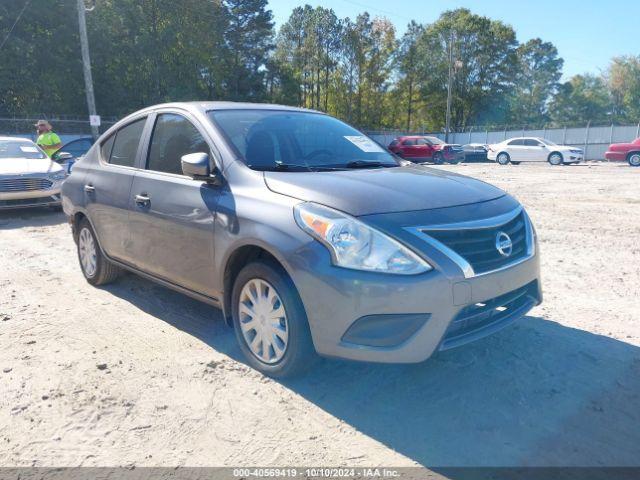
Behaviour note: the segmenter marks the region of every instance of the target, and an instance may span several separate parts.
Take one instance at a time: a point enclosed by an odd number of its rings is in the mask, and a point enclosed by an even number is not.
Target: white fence
[[[476,143],[485,144],[492,144],[501,142],[506,139],[514,137],[528,136],[545,138],[559,144],[569,145],[585,149],[585,160],[604,160],[604,154],[611,143],[618,143],[631,142],[636,138],[640,137],[640,123],[636,125],[627,125],[589,126],[578,128],[558,128],[503,130],[484,130],[471,128],[462,132],[452,132],[449,136],[449,142],[460,144]],[[386,146],[397,136],[409,135],[403,131],[396,130],[392,131],[369,131],[368,134],[379,143]],[[430,135],[444,139],[444,132],[412,132],[413,135],[419,134]]]

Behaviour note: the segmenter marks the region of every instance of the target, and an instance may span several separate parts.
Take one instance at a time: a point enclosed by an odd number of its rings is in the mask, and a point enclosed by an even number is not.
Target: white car
[[[57,163],[52,161],[34,142],[28,139],[9,137],[0,137],[0,209],[40,206],[46,206],[59,207],[61,202],[60,193],[61,186],[67,175],[66,171]]]
[[[489,145],[488,149],[487,158],[501,165],[506,165],[510,163],[517,164],[521,162],[547,162],[552,165],[558,165],[574,163],[578,163],[584,160],[584,154],[583,150],[572,146],[558,145],[548,140],[536,137],[521,137],[519,138],[512,138],[497,144]]]

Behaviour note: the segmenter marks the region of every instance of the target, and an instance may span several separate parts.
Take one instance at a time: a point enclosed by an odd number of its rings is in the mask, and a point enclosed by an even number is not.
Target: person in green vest
[[[37,145],[43,149],[46,154],[50,157],[59,149],[63,146],[58,135],[52,131],[52,126],[47,120],[39,120],[35,125],[37,130],[38,136],[36,141]]]

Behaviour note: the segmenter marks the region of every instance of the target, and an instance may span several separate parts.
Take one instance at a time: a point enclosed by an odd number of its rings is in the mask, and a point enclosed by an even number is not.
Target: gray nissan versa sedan
[[[270,376],[287,376],[308,367],[317,355],[378,362],[421,362],[437,351],[452,348],[491,334],[517,319],[541,301],[538,251],[535,231],[525,210],[515,199],[495,187],[467,177],[403,162],[355,129],[330,116],[310,110],[272,105],[215,102],[162,104],[134,113],[110,128],[74,167],[62,188],[64,210],[69,217],[83,273],[90,284],[100,285],[114,280],[123,268],[221,308],[227,321],[232,323],[242,351],[252,366]]]

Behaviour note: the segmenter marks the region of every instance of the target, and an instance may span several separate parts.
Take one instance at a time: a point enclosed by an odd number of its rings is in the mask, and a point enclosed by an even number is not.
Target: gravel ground
[[[326,360],[302,380],[279,382],[263,377],[243,364],[232,333],[217,310],[129,274],[108,287],[96,289],[87,284],[80,273],[70,232],[63,215],[43,210],[0,212],[0,466],[216,466],[259,465],[356,466],[575,465],[640,466],[640,194],[640,170],[609,163],[556,168],[545,165],[498,166],[482,164],[441,167],[489,181],[515,195],[527,208],[539,232],[545,301],[518,323],[489,338],[439,355],[422,364],[402,366],[363,364]]]

